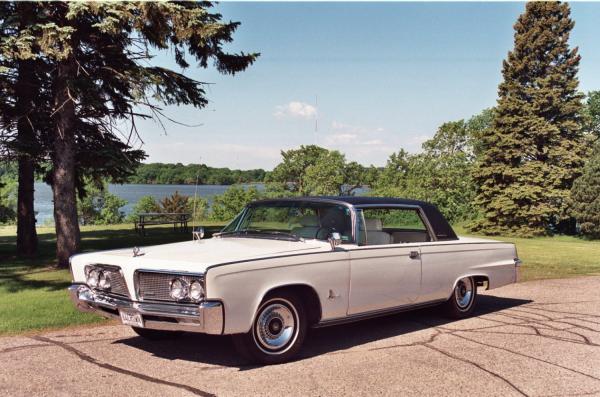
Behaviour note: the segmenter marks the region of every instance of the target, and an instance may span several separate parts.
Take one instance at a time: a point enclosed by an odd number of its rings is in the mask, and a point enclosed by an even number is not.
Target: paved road
[[[600,277],[522,283],[487,292],[480,298],[476,317],[451,323],[431,309],[313,331],[309,339],[303,357],[296,362],[270,367],[249,366],[237,357],[228,338],[188,334],[175,341],[149,342],[137,337],[129,328],[114,325],[48,333],[42,335],[0,338],[0,395],[15,396],[69,395],[86,396],[164,395],[169,396],[328,395],[520,395],[535,396],[600,395]]]

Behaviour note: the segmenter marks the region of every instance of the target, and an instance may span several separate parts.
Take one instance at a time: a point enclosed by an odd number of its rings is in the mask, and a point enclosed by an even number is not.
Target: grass
[[[528,238],[499,237],[474,236],[510,242],[516,245],[519,258],[523,261],[522,274],[522,281],[541,279],[572,277],[586,275],[600,275],[600,241],[590,241],[570,236],[563,236]],[[455,228],[458,235],[468,235],[461,226]]]
[[[69,270],[57,270],[52,267],[54,263],[54,247],[55,241],[53,228],[43,227],[37,229],[40,242],[38,259],[24,259],[15,257],[16,231],[15,227],[0,227],[0,335],[4,335],[86,324],[100,323],[106,321],[95,315],[81,313],[75,310],[65,291],[71,280]],[[516,243],[519,256],[524,262],[522,274],[524,280],[569,277],[583,275],[600,275],[600,243],[565,236],[528,239],[499,237],[495,239]],[[175,233],[170,226],[154,227],[148,230],[148,235],[142,238],[134,232],[131,224],[110,226],[82,226],[82,252],[166,243],[191,239],[190,233]],[[208,234],[219,226],[204,223],[207,228]],[[459,226],[455,228],[458,234],[466,235],[464,229]]]

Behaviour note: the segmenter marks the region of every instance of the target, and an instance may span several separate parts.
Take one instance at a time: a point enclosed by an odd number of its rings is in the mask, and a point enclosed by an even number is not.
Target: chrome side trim
[[[508,244],[513,244],[501,241],[471,242],[462,242],[459,240],[454,240],[450,241],[442,241],[436,244],[432,244],[431,242],[415,243],[404,243],[385,245],[364,246],[348,245],[342,244],[337,248],[348,252],[352,250],[360,248],[362,250],[373,250],[396,249],[402,247],[427,247],[448,246],[463,245]],[[328,253],[334,253],[334,251],[320,251],[316,252],[311,252],[296,254],[287,254],[267,256],[258,258],[251,258],[219,263],[208,266],[206,270],[207,272],[211,269],[223,266],[266,260],[299,256],[318,255],[322,255]],[[323,260],[319,262],[329,262],[331,261]]]
[[[223,304],[219,301],[205,301],[195,305],[135,302],[130,300],[109,296],[93,291],[84,284],[72,284],[68,289],[70,297],[78,310],[85,312],[94,312],[108,318],[119,318],[118,309],[126,309],[136,311],[142,315],[145,328],[164,330],[175,330],[213,334],[222,334],[224,330],[224,313]],[[162,317],[165,321],[155,318]],[[150,315],[149,319],[144,318]]]
[[[441,299],[439,300],[431,301],[419,304],[402,306],[356,314],[344,317],[320,321],[320,322],[313,326],[313,328],[319,328],[360,321],[363,320],[391,315],[438,305],[448,300],[444,299]]]

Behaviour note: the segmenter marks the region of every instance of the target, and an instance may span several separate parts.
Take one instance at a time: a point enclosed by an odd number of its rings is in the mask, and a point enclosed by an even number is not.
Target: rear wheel
[[[138,335],[146,339],[153,340],[162,340],[175,339],[181,336],[182,332],[178,331],[167,331],[135,327],[131,327],[134,332]]]
[[[457,281],[451,297],[446,303],[445,307],[447,315],[450,317],[459,319],[467,317],[471,315],[474,309],[477,293],[477,288],[475,280],[471,277],[464,277]]]
[[[259,307],[251,329],[248,333],[234,335],[233,340],[236,347],[239,352],[254,362],[265,364],[276,364],[289,361],[298,353],[304,341],[307,330],[307,318],[305,310],[301,302],[294,294],[282,292],[265,298]]]

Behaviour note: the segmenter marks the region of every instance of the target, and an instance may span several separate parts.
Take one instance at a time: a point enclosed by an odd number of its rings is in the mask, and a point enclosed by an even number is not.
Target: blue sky
[[[270,169],[280,161],[280,150],[314,143],[344,152],[347,158],[365,164],[383,165],[390,154],[403,148],[412,152],[418,151],[423,140],[433,135],[442,122],[467,118],[495,104],[502,62],[513,43],[513,24],[524,8],[524,3],[220,3],[217,8],[227,20],[242,22],[229,49],[261,52],[259,60],[246,71],[233,77],[220,75],[214,70],[191,67],[185,72],[198,80],[214,83],[207,89],[210,105],[201,110],[188,107],[168,107],[165,112],[171,117],[189,124],[203,124],[196,127],[186,127],[166,122],[166,133],[153,122],[141,122],[145,150],[149,153],[148,162],[205,163],[209,165],[244,169],[260,167]],[[582,57],[579,76],[581,91],[600,90],[600,3],[571,3],[572,16],[576,23],[570,42],[572,46],[579,46]],[[167,55],[161,54],[156,61],[170,66]]]

